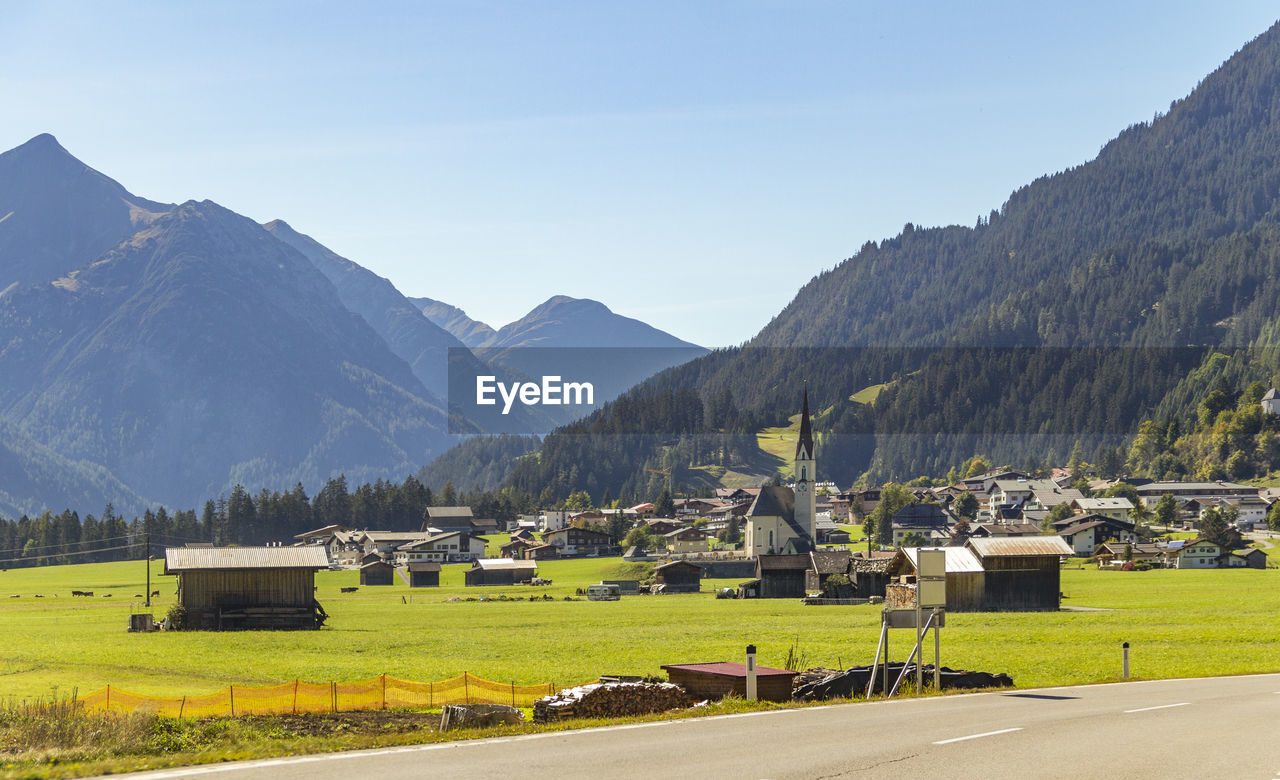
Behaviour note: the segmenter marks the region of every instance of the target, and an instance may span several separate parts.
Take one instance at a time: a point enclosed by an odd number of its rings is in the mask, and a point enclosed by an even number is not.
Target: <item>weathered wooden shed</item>
[[[739,663],[705,663],[664,665],[662,669],[667,671],[670,681],[680,685],[698,698],[719,699],[731,693],[745,698],[746,692],[746,665]],[[792,682],[797,672],[756,665],[758,699],[779,702],[792,700]]]
[[[980,611],[985,609],[985,573],[980,562],[970,549],[962,547],[926,548],[927,549],[941,549],[945,554],[946,588],[946,609],[950,612]],[[888,564],[887,572],[897,583],[915,583],[919,548],[901,548]],[[914,593],[910,605],[885,603],[892,608],[914,606]]]
[[[989,611],[1021,611],[1058,610],[1060,606],[1060,567],[1063,559],[1073,554],[1073,549],[1057,536],[971,538],[965,545],[976,555],[984,570],[984,596],[982,609]]]
[[[662,586],[661,591],[667,593],[699,593],[703,569],[697,565],[687,561],[679,560],[660,565],[654,568],[653,572],[655,584]]]
[[[480,559],[469,569],[464,574],[465,585],[469,587],[478,586],[507,586],[530,581],[537,573],[537,561],[517,560],[508,558]]]
[[[393,584],[394,578],[394,567],[385,560],[379,557],[362,565],[360,569],[360,584],[367,586],[389,586]]]
[[[406,565],[408,583],[410,587],[438,587],[440,583],[441,565],[437,562],[415,562]]]
[[[848,572],[852,554],[846,549],[830,551],[814,551],[810,553],[810,566],[806,572],[805,581],[805,589],[807,593],[821,593],[833,598],[854,598],[853,587],[847,583],[836,584],[832,582],[833,576],[848,580]]]
[[[756,577],[759,581],[759,598],[803,598],[806,594],[806,574],[812,562],[808,553],[783,555],[761,555],[756,558]]]
[[[884,597],[886,593],[886,586],[891,578],[888,572],[888,567],[896,553],[888,551],[865,552],[861,551],[851,557],[849,564],[849,577],[854,589],[856,598]]]
[[[167,548],[165,552],[165,575],[178,575],[178,603],[185,611],[185,627],[193,629],[318,629],[327,616],[314,597],[315,572],[329,567],[328,554],[322,545],[306,545],[293,547]]]

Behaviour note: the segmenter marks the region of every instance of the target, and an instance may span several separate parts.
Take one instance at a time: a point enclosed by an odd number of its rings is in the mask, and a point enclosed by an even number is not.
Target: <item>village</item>
[[[914,588],[920,549],[944,549],[949,611],[1043,611],[1061,608],[1060,568],[1069,559],[1118,570],[1267,568],[1267,554],[1248,540],[1280,496],[1280,491],[1221,481],[1092,480],[1062,468],[1043,478],[1010,468],[992,469],[945,486],[839,490],[835,484],[816,482],[816,450],[806,391],[803,401],[791,484],[718,490],[711,496],[672,500],[664,513],[655,503],[581,511],[551,510],[505,522],[475,517],[470,506],[427,507],[420,529],[412,531],[358,530],[332,525],[299,534],[288,544],[262,548],[215,548],[199,544],[166,551],[166,573],[181,575],[179,594],[187,628],[318,627],[324,614],[302,583],[293,588],[244,580],[249,569],[255,578],[302,569],[358,569],[360,587],[389,586],[398,579],[410,588],[438,587],[443,565],[462,564],[466,587],[541,585],[540,561],[618,556],[625,562],[653,564],[648,578],[603,580],[584,594],[593,599],[699,592],[702,579],[741,581],[716,595],[726,598],[786,598],[817,605],[908,603],[912,596],[894,598],[894,587]]]

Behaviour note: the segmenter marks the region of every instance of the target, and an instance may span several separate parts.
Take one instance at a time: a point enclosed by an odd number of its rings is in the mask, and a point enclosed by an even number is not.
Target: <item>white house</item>
[[[1219,568],[1221,558],[1224,552],[1223,548],[1214,542],[1202,539],[1195,539],[1179,545],[1175,542],[1169,545],[1166,554],[1170,568],[1187,569],[1204,569]]]
[[[400,565],[424,562],[474,561],[485,556],[485,540],[460,532],[450,532],[431,536],[405,544],[397,548],[395,554],[395,564]]]

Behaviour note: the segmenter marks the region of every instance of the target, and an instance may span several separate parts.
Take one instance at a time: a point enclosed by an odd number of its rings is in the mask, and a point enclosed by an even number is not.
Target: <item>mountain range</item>
[[[78,160],[46,133],[0,156],[0,383],[0,515],[70,507],[90,512],[111,501],[119,511],[134,512],[153,503],[192,508],[240,483],[251,490],[288,488],[299,482],[314,491],[329,477],[344,473],[353,484],[379,478],[402,479],[459,440],[449,432],[476,428],[449,416],[447,371],[451,354],[477,369],[484,366],[455,335],[437,325],[389,282],[278,220],[262,225],[206,200],[167,205],[142,198]],[[524,424],[544,427],[551,420],[530,416]]]
[[[1280,124],[1280,28],[1273,27],[1236,53],[1166,112],[1124,130],[1088,162],[1022,186],[1000,207],[967,226],[924,228],[909,224],[895,237],[865,244],[847,259],[803,285],[790,303],[744,347],[721,350],[658,375],[625,394],[610,407],[545,439],[537,456],[509,461],[507,484],[536,493],[550,485],[557,496],[587,486],[619,496],[649,496],[657,485],[650,469],[676,469],[688,485],[716,485],[722,474],[771,475],[771,460],[761,472],[753,437],[766,428],[785,425],[797,409],[804,379],[818,408],[819,472],[841,484],[942,474],[976,454],[1026,465],[1065,461],[1076,440],[1084,440],[1087,454],[1121,446],[1145,418],[1191,415],[1211,383],[1203,380],[1216,352],[1236,350],[1234,382],[1277,381],[1276,337],[1280,330]],[[654,430],[652,420],[683,421],[680,426]]]

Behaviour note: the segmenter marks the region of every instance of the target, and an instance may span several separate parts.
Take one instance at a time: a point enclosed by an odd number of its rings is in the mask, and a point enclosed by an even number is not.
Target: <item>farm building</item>
[[[407,580],[410,587],[438,587],[440,583],[441,564],[435,562],[409,563],[406,567]]]
[[[667,672],[671,682],[682,686],[697,698],[720,699],[731,693],[741,697],[746,696],[746,664],[721,662],[665,665],[660,667]],[[797,672],[761,666],[756,666],[757,696],[760,700],[775,701],[790,701],[792,694],[792,682]]]
[[[835,575],[847,579],[852,555],[848,549],[832,551],[815,551],[810,554],[811,563],[805,578],[805,589],[807,593],[823,593],[836,598],[853,598],[852,588],[847,584],[835,584],[830,581]]]
[[[536,561],[515,560],[508,558],[477,560],[474,565],[464,573],[465,585],[469,587],[480,586],[504,586],[529,582],[536,574]]]
[[[327,616],[314,597],[315,572],[329,567],[328,555],[321,544],[295,547],[169,548],[165,550],[165,574],[178,576],[178,603],[185,611],[185,627],[195,629],[248,629],[261,628],[318,629]]]
[[[379,558],[365,563],[360,567],[360,584],[366,586],[389,586],[393,584],[394,574],[394,567],[385,560]]]
[[[756,578],[758,581],[757,598],[803,598],[806,594],[806,574],[812,562],[808,553],[784,555],[761,555],[756,557]]]
[[[422,535],[454,532],[471,533],[475,530],[472,509],[467,506],[433,506],[425,509],[425,518],[421,527]]]
[[[945,554],[946,588],[946,610],[951,611],[982,611],[985,595],[985,573],[979,560],[971,550],[961,547],[933,548],[942,549]],[[919,548],[903,548],[898,551],[888,564],[887,573],[901,582],[915,582]],[[885,605],[894,608],[914,607],[914,597],[910,605],[890,604],[887,597]]]
[[[984,572],[984,596],[982,609],[989,611],[1020,611],[1057,610],[1060,606],[1060,567],[1062,559],[1073,554],[1070,546],[1058,536],[972,539],[965,546],[978,558]]]
[[[686,561],[673,561],[654,568],[653,573],[656,585],[661,587],[661,592],[668,593],[697,593],[700,589],[703,568]]]
[[[889,551],[875,551],[870,553],[861,552],[852,556],[849,564],[848,575],[854,590],[854,598],[884,597],[886,593],[886,586],[890,579],[888,567],[896,553]]]

